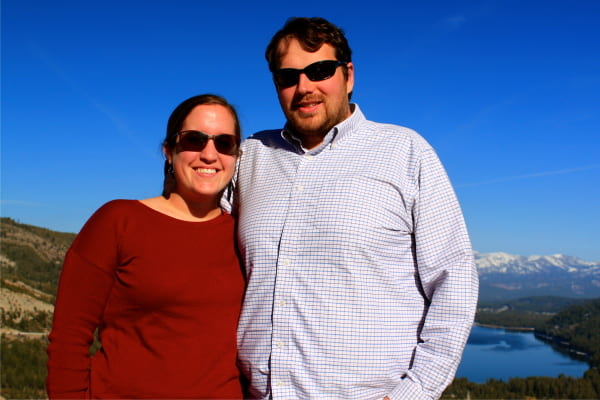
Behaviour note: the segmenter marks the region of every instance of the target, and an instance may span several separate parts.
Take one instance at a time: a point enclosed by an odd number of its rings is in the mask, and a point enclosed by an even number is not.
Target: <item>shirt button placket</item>
[[[283,296],[285,296],[289,274],[289,269],[292,265],[291,259],[283,254],[289,254],[289,249],[283,249],[278,267],[277,279],[273,309],[273,329],[271,347],[271,358],[272,390],[274,398],[281,398],[285,397],[281,391],[286,386],[286,378],[288,373],[286,349],[286,342],[290,323],[285,306],[287,303]]]
[[[301,241],[300,233],[304,224],[300,216],[304,214],[304,197],[309,195],[307,191],[306,180],[308,173],[306,167],[314,158],[310,155],[303,155],[297,170],[296,180],[291,187],[290,200],[288,212],[281,235],[279,253],[279,259],[273,308],[273,330],[271,346],[271,366],[272,390],[273,398],[280,398],[285,399],[295,397],[288,391],[292,389],[289,384],[289,363],[293,361],[294,354],[289,352],[294,350],[288,346],[288,336],[294,322],[288,304],[287,298],[290,288],[294,286],[290,279],[293,275],[292,269],[294,268],[293,258],[298,252],[298,245]]]

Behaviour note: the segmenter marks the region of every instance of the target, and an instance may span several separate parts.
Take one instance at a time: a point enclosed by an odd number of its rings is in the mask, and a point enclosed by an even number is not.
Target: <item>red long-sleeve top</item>
[[[234,221],[228,213],[207,222],[190,222],[175,219],[154,210],[135,200],[117,200],[105,204],[89,220],[76,238],[66,256],[59,284],[52,330],[49,337],[47,390],[50,398],[197,398],[241,398],[242,394],[236,362],[236,329],[242,300],[244,283],[234,244]],[[88,351],[97,327],[102,348],[91,358]]]

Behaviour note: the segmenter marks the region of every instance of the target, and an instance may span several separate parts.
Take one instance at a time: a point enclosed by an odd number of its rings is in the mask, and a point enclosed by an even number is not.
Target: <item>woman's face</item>
[[[166,155],[173,167],[175,176],[176,184],[175,192],[188,201],[216,201],[218,196],[231,180],[234,172],[237,154],[233,155],[224,154],[217,151],[214,140],[208,140],[205,147],[200,150],[196,147],[185,146],[186,140],[180,135],[174,148],[170,151],[166,150]],[[210,135],[221,135],[225,134],[235,136],[235,119],[225,106],[209,104],[196,106],[188,115],[182,125],[180,131],[198,131]]]

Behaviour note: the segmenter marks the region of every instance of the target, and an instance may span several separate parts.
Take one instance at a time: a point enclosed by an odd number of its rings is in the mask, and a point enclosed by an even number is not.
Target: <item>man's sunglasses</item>
[[[206,146],[209,140],[213,140],[217,152],[227,155],[237,155],[239,150],[240,140],[236,135],[225,134],[213,135],[209,135],[199,131],[191,130],[181,131],[176,134],[177,144],[183,151],[202,151]]]
[[[300,75],[302,72],[306,75],[310,81],[320,81],[328,79],[334,75],[337,67],[347,65],[347,62],[345,62],[334,60],[325,60],[313,63],[302,69],[284,68],[273,71],[273,78],[276,84],[281,88],[286,88],[298,84]]]

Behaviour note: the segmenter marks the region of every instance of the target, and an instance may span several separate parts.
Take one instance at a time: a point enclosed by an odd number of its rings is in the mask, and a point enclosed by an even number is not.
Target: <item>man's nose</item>
[[[301,93],[313,92],[315,86],[315,82],[311,81],[306,75],[305,73],[300,73],[299,75],[297,87],[297,91]]]

